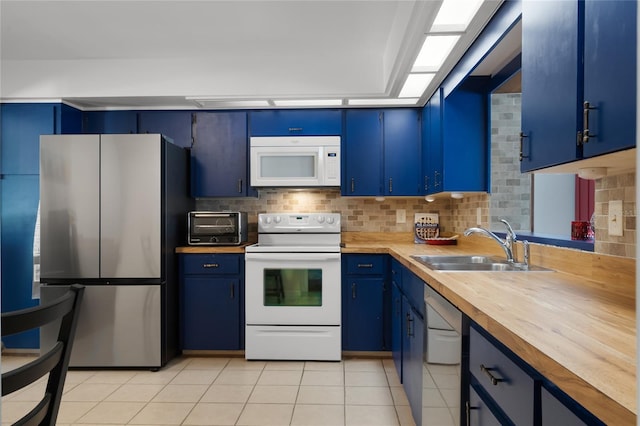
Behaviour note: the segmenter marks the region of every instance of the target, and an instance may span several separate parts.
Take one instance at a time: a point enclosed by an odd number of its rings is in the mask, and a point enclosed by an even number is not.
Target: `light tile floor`
[[[159,372],[140,370],[72,370],[68,372],[63,399],[58,419],[58,425],[278,425],[364,426],[385,425],[414,425],[407,399],[391,359],[346,359],[340,362],[319,362],[247,361],[241,358],[178,357]],[[2,425],[9,424],[25,412],[39,396],[45,385],[42,381],[2,399]],[[25,357],[2,355],[2,370],[7,371],[25,362]]]

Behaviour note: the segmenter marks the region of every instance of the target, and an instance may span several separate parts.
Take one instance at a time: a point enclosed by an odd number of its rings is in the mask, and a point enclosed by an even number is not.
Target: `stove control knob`
[[[317,222],[319,223],[323,223],[325,219],[323,216],[318,216],[317,218]]]
[[[334,222],[334,218],[330,216],[327,219],[327,223],[329,224],[333,224]]]
[[[264,220],[266,224],[270,224],[272,220],[270,216],[266,216]]]
[[[274,219],[275,223],[279,223],[281,222],[281,218],[280,216],[276,216]]]

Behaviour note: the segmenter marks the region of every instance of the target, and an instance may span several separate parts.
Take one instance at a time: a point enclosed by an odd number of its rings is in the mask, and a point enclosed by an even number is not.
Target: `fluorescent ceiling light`
[[[413,66],[412,72],[437,72],[440,68],[451,51],[459,39],[461,35],[428,35],[426,38]]]
[[[348,100],[348,105],[360,106],[383,105],[416,105],[420,98],[406,98],[402,99],[388,98],[383,99],[352,99]]]
[[[233,100],[214,98],[186,97],[186,100],[190,100],[198,103],[201,107],[210,108],[240,108],[263,107],[270,107],[271,105],[268,100]]]
[[[319,106],[342,106],[342,99],[330,99],[328,100],[274,100],[273,102],[275,106],[296,106],[300,107]]]
[[[402,89],[401,90],[398,96],[400,98],[409,98],[420,97],[425,91],[429,84],[432,80],[434,78],[434,74],[409,74]]]
[[[465,31],[467,27],[475,15],[482,4],[484,0],[444,0],[435,19],[430,32],[440,32]]]

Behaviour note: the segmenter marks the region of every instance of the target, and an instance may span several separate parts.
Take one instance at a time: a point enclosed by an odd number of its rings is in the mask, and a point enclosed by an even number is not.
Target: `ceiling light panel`
[[[393,98],[375,99],[352,99],[348,100],[348,104],[354,106],[369,106],[388,105],[401,106],[416,105],[420,98],[416,97],[417,98],[411,98],[397,99]]]
[[[444,0],[435,19],[430,32],[457,32],[465,31],[471,21],[484,1],[482,0]]]
[[[331,99],[329,100],[273,100],[274,106],[297,107],[310,107],[333,106],[340,106],[343,104],[342,99]]]
[[[426,38],[413,66],[412,72],[437,72],[440,68],[451,51],[459,39],[461,35],[428,35]]]
[[[400,98],[407,98],[420,97],[424,92],[433,78],[435,74],[410,74],[405,82],[405,83],[398,96]]]

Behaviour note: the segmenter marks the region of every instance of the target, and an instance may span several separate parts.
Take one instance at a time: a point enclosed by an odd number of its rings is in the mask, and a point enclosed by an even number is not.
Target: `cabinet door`
[[[442,89],[439,89],[428,102],[423,113],[423,118],[428,118],[422,122],[423,130],[423,176],[424,194],[430,194],[442,192],[443,157],[442,150]]]
[[[346,329],[345,350],[364,351],[378,351],[385,350],[383,302],[384,298],[384,279],[380,277],[364,277],[348,276],[343,289],[344,307],[346,311]]]
[[[0,109],[0,115],[2,119],[0,130],[1,174],[26,174],[39,175],[39,153],[40,135],[56,134],[56,106],[51,104],[1,104]]]
[[[312,136],[329,135],[342,135],[342,112],[339,110],[270,110],[268,111],[257,111],[251,112],[249,116],[250,124],[250,132],[251,136],[277,136],[300,135]]]
[[[144,111],[139,113],[139,126],[138,133],[158,133],[167,137],[176,145],[187,148],[191,146],[192,140],[192,113],[188,111]]]
[[[133,134],[138,133],[138,113],[135,111],[92,111],[88,112],[83,112],[83,133],[94,134]]]
[[[424,338],[424,320],[411,305],[406,297],[403,297],[404,333],[402,346],[403,350],[402,376],[403,382],[403,386],[409,402],[415,423],[418,425],[422,425],[422,393],[423,367],[422,362]]]
[[[583,426],[587,424],[581,420],[581,419],[543,387],[541,389],[541,409],[542,425],[545,426],[561,425],[566,426]]]
[[[365,196],[374,196],[382,194],[382,159],[383,153],[382,112],[377,110],[347,110],[346,115],[344,151],[343,155],[345,167],[342,184],[342,195]]]
[[[248,182],[247,159],[247,131],[246,112],[217,112],[215,113],[197,113],[193,147],[192,152],[192,196],[197,197],[210,197],[245,196],[251,192],[247,186]]]
[[[485,403],[472,386],[469,386],[469,403],[466,408],[467,412],[467,426],[499,426],[502,424],[492,412],[488,405]],[[559,425],[564,423],[555,423]]]
[[[189,350],[237,350],[241,348],[240,335],[240,278],[231,277],[184,276],[182,282],[181,325],[182,335],[182,348]]]
[[[384,129],[384,181],[383,192],[386,195],[405,196],[420,195],[420,190],[419,180],[420,172],[420,115],[418,110],[410,109],[385,110],[383,123]]]
[[[11,311],[36,306],[38,301],[32,298],[33,260],[33,240],[39,197],[39,175],[22,176],[18,175],[7,175],[0,180],[0,193],[1,197],[0,210],[2,221],[0,237],[1,247],[0,251],[2,268],[1,273],[1,304],[2,312]],[[2,341],[7,348],[39,348],[38,330],[31,330],[24,333],[3,337]]]
[[[483,90],[469,89],[463,87],[455,90],[443,101],[442,116],[443,127],[442,132],[442,181],[441,190],[449,192],[458,191],[488,191],[487,164],[487,154],[488,150],[487,137],[487,115],[486,111],[487,95]],[[440,180],[436,180],[436,186]]]
[[[398,286],[395,282],[392,282],[392,303],[391,308],[392,312],[391,317],[391,347],[392,355],[398,376],[401,382],[403,381],[402,356],[403,350],[402,346],[404,327],[402,307],[402,295]]]
[[[522,3],[522,129],[525,136],[522,141],[523,156],[521,166],[523,172],[572,161],[579,157],[577,142],[577,132],[581,125],[582,95],[578,90],[582,85],[580,47],[579,34],[578,1],[534,1]],[[603,2],[607,8],[610,2]]]
[[[584,49],[584,101],[596,108],[588,112],[590,134],[595,134],[583,145],[584,157],[589,157],[635,146],[636,98],[636,25],[637,1],[615,1],[585,0]]]

